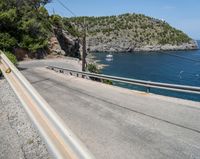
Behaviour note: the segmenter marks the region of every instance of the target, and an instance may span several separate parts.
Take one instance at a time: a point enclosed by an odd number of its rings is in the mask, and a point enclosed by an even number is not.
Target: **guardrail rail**
[[[101,74],[98,74],[86,72],[78,71],[70,69],[58,67],[56,66],[47,66],[48,69],[58,71],[61,73],[63,73],[67,72],[71,75],[73,75],[73,74],[78,77],[80,76],[81,77],[86,76],[90,78],[91,77],[107,80],[129,84],[135,85],[138,86],[142,86],[146,88],[148,94],[150,92],[150,88],[154,88],[167,90],[180,92],[187,93],[200,94],[200,87],[198,87],[182,85],[169,84],[156,82],[147,81],[134,79],[118,77],[114,76],[110,76]]]
[[[49,105],[38,93],[33,87],[18,70],[10,61],[2,51],[0,51],[0,68],[4,76],[9,83],[21,102],[23,106],[26,111],[46,143],[48,149],[54,158],[59,159],[93,159],[94,157],[80,140],[76,136],[64,123],[62,120]]]

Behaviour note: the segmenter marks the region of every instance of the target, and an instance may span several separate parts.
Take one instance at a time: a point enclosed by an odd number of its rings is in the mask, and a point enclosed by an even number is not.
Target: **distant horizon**
[[[133,1],[125,0],[117,2],[113,0],[105,1],[107,0],[96,1],[98,0],[88,0],[84,1],[78,0],[53,0],[52,3],[45,5],[50,15],[51,14],[55,13],[63,17],[73,17],[74,15],[79,16],[95,16],[93,17],[106,16],[119,15],[128,13],[143,14],[146,16],[152,17],[157,19],[164,20],[172,26],[182,31],[195,40],[200,40],[200,0],[190,0],[190,2],[187,0],[182,0],[178,2],[173,0],[164,1],[160,0],[153,0],[149,1],[145,0],[138,1],[134,0]]]

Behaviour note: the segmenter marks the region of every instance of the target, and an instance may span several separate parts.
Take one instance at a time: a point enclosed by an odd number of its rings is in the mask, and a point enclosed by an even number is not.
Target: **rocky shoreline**
[[[197,41],[193,40],[191,40],[188,42],[177,45],[173,44],[150,44],[145,44],[145,42],[137,43],[135,43],[129,39],[127,39],[123,37],[115,39],[109,40],[107,39],[110,37],[104,37],[104,40],[98,37],[94,36],[89,36],[88,35],[86,45],[87,43],[87,48],[88,52],[111,52],[115,53],[124,52],[149,52],[170,51],[175,51],[192,50],[196,50],[198,49],[198,45]],[[82,48],[81,41],[76,39],[69,35],[70,34],[66,31],[62,30],[59,35],[62,34],[61,38],[55,35],[50,38],[49,45],[49,52],[54,55],[70,56],[75,57],[77,58],[81,56],[82,52]]]
[[[192,40],[188,43],[184,43],[180,45],[173,45],[169,44],[161,45],[153,45],[139,46],[135,46],[131,44],[132,43],[126,41],[126,42],[119,42],[102,43],[96,43],[92,42],[92,44],[90,40],[88,42],[88,50],[91,52],[111,52],[115,53],[120,52],[150,52],[167,51],[176,51],[191,50],[195,50],[199,49],[198,45],[196,41]]]

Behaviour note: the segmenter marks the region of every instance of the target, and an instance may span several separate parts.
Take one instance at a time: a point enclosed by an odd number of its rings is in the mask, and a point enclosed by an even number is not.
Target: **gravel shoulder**
[[[52,158],[48,152],[45,145],[41,139],[38,133],[32,124],[24,110],[20,102],[16,96],[6,80],[0,80],[0,159],[12,159],[16,158],[17,159],[48,159]]]

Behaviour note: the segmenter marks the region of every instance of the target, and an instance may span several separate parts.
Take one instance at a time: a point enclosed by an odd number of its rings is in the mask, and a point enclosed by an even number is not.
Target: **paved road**
[[[69,76],[64,76],[42,68],[29,67],[29,68],[22,71],[25,76],[61,117],[72,130],[86,145],[95,156],[99,159],[168,159],[200,159],[200,103],[183,100],[136,92],[91,81]]]
[[[52,59],[38,60],[24,61],[20,62],[20,63],[19,67],[28,69],[40,67],[45,67],[51,65],[59,67],[65,67],[71,69],[79,70],[80,72],[81,68],[81,64],[79,60],[74,58],[66,57],[67,58],[62,59],[64,58]]]

